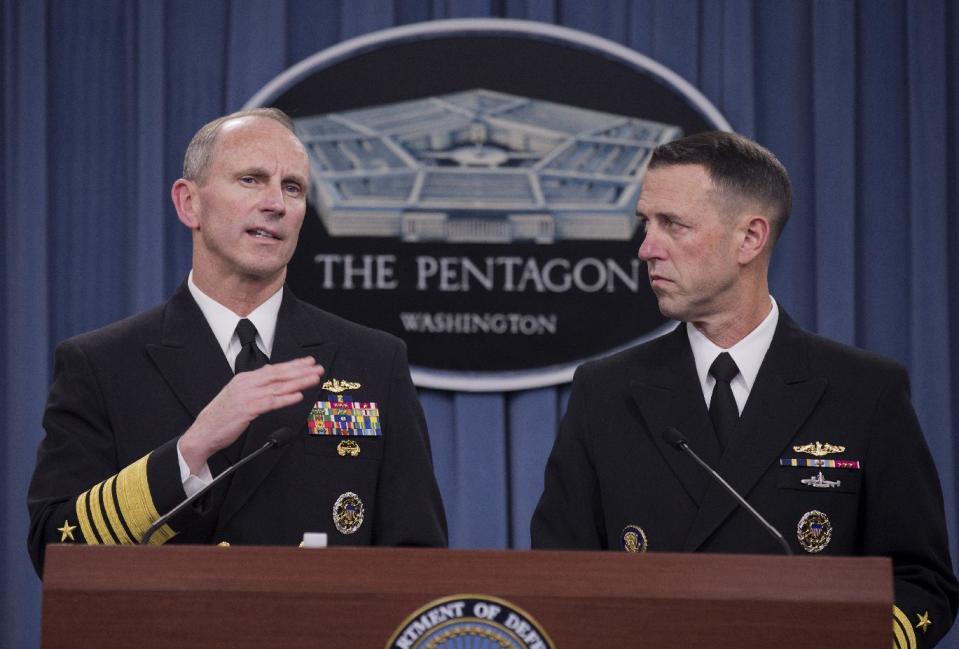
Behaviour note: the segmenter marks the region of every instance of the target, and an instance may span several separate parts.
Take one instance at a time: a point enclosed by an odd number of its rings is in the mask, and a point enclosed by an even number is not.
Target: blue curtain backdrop
[[[25,492],[42,432],[39,425],[56,342],[151,306],[169,294],[189,270],[190,240],[169,203],[168,192],[191,132],[210,118],[237,109],[260,87],[289,65],[345,39],[396,25],[446,18],[505,17],[559,24],[611,39],[658,60],[695,85],[725,114],[735,129],[759,140],[778,154],[792,174],[797,198],[794,216],[777,251],[771,291],[800,323],[822,334],[897,358],[912,371],[914,401],[942,479],[954,555],[958,556],[956,442],[959,421],[959,299],[959,197],[959,4],[946,0],[632,0],[327,0],[90,0],[0,0],[2,200],[3,264],[0,412],[0,483],[3,489],[0,525],[0,579],[5,597],[0,614],[0,647],[33,647],[38,645],[40,587],[27,558]],[[528,547],[528,521],[541,488],[543,468],[568,391],[560,387],[507,394],[463,394],[422,391],[454,547]]]

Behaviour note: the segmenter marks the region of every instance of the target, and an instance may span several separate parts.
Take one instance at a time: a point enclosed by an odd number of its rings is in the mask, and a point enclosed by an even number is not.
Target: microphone
[[[140,543],[144,545],[148,543],[153,534],[177,514],[210,490],[217,484],[235,471],[266,451],[273,448],[279,448],[290,442],[295,435],[295,429],[284,427],[273,432],[262,446],[225,470],[214,478],[211,482],[194,494],[188,497],[179,504],[155,521],[141,538]]]
[[[691,449],[682,433],[674,427],[669,427],[662,434],[664,441],[679,450],[687,453],[705,470],[714,478],[777,540],[782,547],[786,555],[793,555],[793,552],[780,532],[760,514],[716,471],[704,461]]]

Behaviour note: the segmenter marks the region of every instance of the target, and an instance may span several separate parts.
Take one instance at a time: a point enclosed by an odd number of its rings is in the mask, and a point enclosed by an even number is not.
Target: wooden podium
[[[43,596],[42,648],[130,648],[371,648],[380,649],[414,612],[437,598],[458,594],[479,594],[504,599],[533,616],[558,649],[623,647],[808,649],[812,646],[877,648],[891,646],[892,579],[889,559],[649,553],[641,555],[609,552],[471,551],[425,549],[225,547],[191,546],[145,547],[48,546]]]

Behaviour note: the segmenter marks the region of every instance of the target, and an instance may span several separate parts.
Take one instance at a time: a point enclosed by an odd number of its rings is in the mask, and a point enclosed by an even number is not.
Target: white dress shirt
[[[243,318],[201,291],[193,281],[192,269],[188,277],[188,288],[204,316],[223,352],[231,369],[242,347],[235,330],[238,322]],[[282,300],[283,291],[282,287],[245,317],[256,326],[257,333],[255,341],[258,347],[267,357],[271,356],[279,310]],[[197,474],[192,474],[177,445],[177,450],[181,479],[185,492],[188,497],[197,492],[213,479],[208,464],[204,465]]]
[[[686,323],[687,333],[694,357],[696,369],[706,404],[708,408],[711,397],[716,381],[709,373],[709,368],[721,352],[728,352],[738,367],[739,373],[730,383],[740,415],[744,408],[759,371],[760,367],[772,341],[779,318],[779,310],[776,301],[770,296],[771,308],[769,313],[760,324],[745,337],[727,350],[716,345],[711,341],[691,323]]]

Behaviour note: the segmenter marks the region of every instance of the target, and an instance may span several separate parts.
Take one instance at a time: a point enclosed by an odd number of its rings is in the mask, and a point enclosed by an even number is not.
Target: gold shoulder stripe
[[[895,637],[901,649],[917,649],[917,640],[911,624],[908,618],[905,614],[898,606],[893,605],[893,629]]]
[[[116,504],[119,514],[126,523],[136,542],[159,516],[150,492],[147,474],[149,454],[121,470],[116,477]],[[150,544],[158,545],[165,543],[177,533],[168,525],[164,525],[151,537]]]

